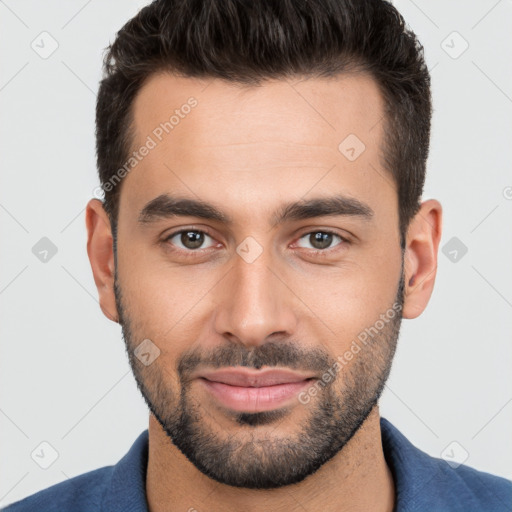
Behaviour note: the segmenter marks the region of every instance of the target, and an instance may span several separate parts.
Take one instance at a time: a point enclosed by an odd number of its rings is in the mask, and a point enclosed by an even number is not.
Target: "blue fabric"
[[[396,488],[396,512],[512,512],[512,481],[462,465],[454,469],[443,460],[429,456],[414,446],[386,419],[381,418],[382,439],[385,458],[392,472]],[[140,434],[128,452],[116,465],[101,468],[78,476],[50,487],[2,509],[7,512],[147,512],[145,482],[148,454],[148,430]]]

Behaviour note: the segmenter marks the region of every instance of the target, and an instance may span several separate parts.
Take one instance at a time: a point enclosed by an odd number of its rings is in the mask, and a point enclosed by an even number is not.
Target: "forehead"
[[[256,87],[228,82],[218,79],[202,80],[174,76],[167,73],[160,73],[150,77],[138,93],[133,104],[134,124],[137,141],[142,142],[145,136],[176,114],[171,122],[173,139],[189,143],[192,136],[195,147],[252,142],[274,142],[323,146],[330,150],[337,150],[336,142],[344,131],[351,130],[369,143],[379,133],[369,134],[370,129],[381,119],[383,111],[381,97],[376,81],[365,73],[342,75],[328,79],[266,80]],[[195,100],[197,105],[189,109],[187,104]]]
[[[315,193],[332,191],[333,187],[352,196],[377,194],[383,180],[387,181],[388,194],[395,192],[391,177],[384,177],[381,165],[383,102],[376,82],[367,74],[350,74],[327,79],[264,80],[259,86],[242,86],[217,79],[201,80],[160,73],[151,77],[140,90],[133,103],[133,120],[134,138],[132,147],[139,159],[124,179],[120,210],[125,205],[138,212],[146,202],[163,193],[169,193],[215,201],[215,193],[222,192],[221,203],[237,203],[262,209],[285,197],[299,199],[313,189]],[[150,147],[148,151],[141,151],[143,146]]]

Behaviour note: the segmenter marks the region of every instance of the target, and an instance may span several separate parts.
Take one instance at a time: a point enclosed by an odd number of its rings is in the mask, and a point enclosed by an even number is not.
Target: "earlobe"
[[[432,199],[423,202],[418,212],[411,221],[407,234],[404,266],[406,288],[404,299],[403,318],[413,319],[419,316],[425,309],[432,294],[436,276],[438,251],[442,230],[442,205],[436,200]]]
[[[115,322],[118,322],[118,314],[115,301],[114,286],[115,264],[113,250],[113,242],[110,221],[101,201],[97,199],[91,199],[86,206],[86,225],[88,237],[87,242],[87,251],[95,283],[98,291],[100,307],[106,317]]]

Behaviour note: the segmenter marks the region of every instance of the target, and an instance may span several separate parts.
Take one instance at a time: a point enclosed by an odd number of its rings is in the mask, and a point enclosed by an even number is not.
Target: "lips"
[[[284,369],[275,369],[255,370],[236,368],[225,368],[227,369],[204,372],[197,375],[197,379],[206,390],[220,405],[239,412],[256,412],[272,410],[292,404],[298,393],[310,384],[315,375],[296,372]]]
[[[310,374],[302,374],[286,370],[275,370],[271,369],[265,370],[250,370],[234,368],[202,373],[201,377],[210,381],[224,383],[232,386],[251,387],[264,387],[303,381],[314,376]]]

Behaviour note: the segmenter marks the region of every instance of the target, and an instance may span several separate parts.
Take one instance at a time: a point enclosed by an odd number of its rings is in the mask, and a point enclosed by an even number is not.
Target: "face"
[[[120,198],[115,271],[115,301],[133,372],[148,406],[172,441],[201,472],[222,483],[246,488],[272,488],[299,482],[337,454],[358,430],[378,400],[391,365],[400,326],[404,286],[396,186],[381,164],[383,103],[375,81],[364,75],[297,81],[269,81],[258,87],[238,87],[216,80],[204,82],[161,74],[153,77],[143,86],[134,103],[135,150],[140,158],[123,180]]]

